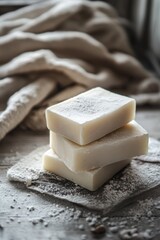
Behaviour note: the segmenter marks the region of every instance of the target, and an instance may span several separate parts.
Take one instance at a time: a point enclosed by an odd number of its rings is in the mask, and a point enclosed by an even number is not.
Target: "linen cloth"
[[[28,188],[35,191],[52,196],[53,198],[57,198],[65,200],[88,208],[94,210],[99,210],[105,213],[109,212],[116,208],[122,209],[120,207],[126,205],[129,203],[133,202],[137,199],[142,195],[147,198],[147,192],[150,192],[149,196],[152,197],[152,192],[157,187],[157,196],[159,192],[160,182],[160,159],[159,155],[160,151],[160,142],[150,137],[149,146],[149,150],[148,155],[144,156],[140,156],[132,160],[130,165],[129,165],[117,174],[109,181],[100,188],[94,192],[91,192],[65,179],[48,172],[42,169],[41,164],[43,153],[50,147],[46,146],[38,148],[25,157],[22,157],[20,161],[10,168],[7,173],[7,176],[10,181],[14,181],[23,183]],[[154,202],[154,196],[153,199]]]
[[[121,25],[123,21],[117,14],[114,8],[106,3],[98,1],[93,2],[81,0],[69,0],[65,1],[61,0],[53,0],[40,3],[17,10],[0,16],[0,98],[2,100],[12,92],[8,83],[8,78],[10,78],[12,83],[16,82],[14,92],[18,91],[23,87],[40,78],[42,74],[51,77],[52,81],[57,83],[57,93],[64,88],[74,85],[79,85],[86,89],[92,88],[98,86],[111,90],[132,96],[136,99],[138,105],[149,104],[156,105],[160,105],[160,86],[159,82],[154,75],[144,68],[134,55],[126,34]],[[36,124],[27,124],[26,121],[24,125],[32,129],[36,129]],[[36,103],[38,109],[43,105],[41,98]],[[52,94],[48,91],[47,97],[53,97],[56,93],[55,88]],[[0,130],[1,128],[1,122],[4,121],[4,117],[0,117]],[[34,112],[37,118],[42,115]],[[13,126],[17,125],[15,120]],[[44,84],[40,87],[45,88]],[[26,80],[20,83],[22,79]],[[46,102],[46,93],[44,97]],[[31,113],[28,116],[33,114],[30,108]],[[7,85],[4,84],[7,80]],[[42,119],[44,120],[44,113]]]

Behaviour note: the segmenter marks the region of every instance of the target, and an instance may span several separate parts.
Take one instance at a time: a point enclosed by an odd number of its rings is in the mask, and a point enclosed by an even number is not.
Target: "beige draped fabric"
[[[48,101],[47,107],[53,101],[45,99],[48,97],[52,99],[57,92],[62,91],[62,97],[66,87],[70,93],[67,98],[80,92],[73,91],[72,84],[83,90],[98,86],[116,91],[120,91],[125,94],[134,96],[138,105],[148,103],[156,105],[160,104],[159,81],[137,61],[130,46],[125,32],[121,26],[121,22],[115,10],[108,4],[98,1],[93,2],[81,0],[52,0],[37,4],[0,16],[0,99],[7,97],[12,93],[11,89],[14,81],[16,81],[15,90],[16,94],[20,91],[19,96],[23,97],[23,87],[28,90],[27,96],[30,96],[29,89],[26,84],[35,84],[38,82],[38,89],[42,83],[41,97],[35,92],[37,100],[32,104],[27,103],[27,111],[19,113],[19,119],[15,118],[13,113],[9,114],[12,120],[12,129],[28,115],[22,125],[33,129],[44,130],[45,124],[43,100]],[[8,105],[0,115],[0,131],[4,132],[2,137],[0,133],[0,140],[11,130],[6,128],[2,130],[5,121],[10,121],[4,113],[16,105],[8,99]],[[43,123],[41,127],[37,128],[37,119]],[[18,103],[23,110],[23,103],[20,98]],[[51,83],[53,92],[48,87]],[[43,76],[43,82],[38,80]],[[28,98],[28,102],[33,100]],[[35,105],[39,105],[34,109]],[[34,111],[34,119],[32,117]],[[36,124],[33,120],[36,119]]]

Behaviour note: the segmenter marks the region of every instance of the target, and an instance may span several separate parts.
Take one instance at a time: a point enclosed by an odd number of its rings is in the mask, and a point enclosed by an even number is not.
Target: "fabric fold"
[[[60,0],[52,0],[32,5],[0,16],[0,20],[1,24],[0,29],[0,83],[0,98],[2,99],[8,93],[2,94],[3,89],[7,87],[12,89],[13,81],[3,80],[9,78],[17,78],[21,83],[16,85],[14,93],[20,89],[30,84],[30,80],[35,76],[39,77],[41,74],[46,77],[51,74],[53,82],[56,82],[60,91],[64,88],[76,84],[81,85],[87,89],[98,86],[124,94],[131,95],[137,100],[137,104],[142,105],[146,104],[159,105],[160,93],[160,83],[153,74],[143,67],[141,63],[136,59],[125,32],[121,25],[122,20],[113,7],[106,3],[98,1],[78,0],[77,1],[71,0],[66,1]],[[20,108],[24,110],[23,118],[17,120],[17,124],[21,122],[26,116],[24,109]],[[25,79],[22,84],[21,77]],[[36,115],[36,119],[41,115]],[[44,99],[48,97],[47,93]],[[34,104],[32,108],[37,107]]]

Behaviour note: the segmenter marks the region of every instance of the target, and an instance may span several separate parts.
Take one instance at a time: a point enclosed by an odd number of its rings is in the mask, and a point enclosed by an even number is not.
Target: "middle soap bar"
[[[51,147],[66,165],[69,168],[73,171],[83,171],[105,166],[116,162],[136,156],[146,154],[148,149],[148,133],[138,124],[134,120],[125,126],[109,134],[102,138],[87,145],[83,146],[74,143],[60,135],[50,132],[50,143]]]
[[[48,129],[52,131],[62,135],[68,139],[80,145],[85,145],[96,140],[117,129],[123,126],[127,123],[134,119],[135,115],[135,100],[131,98],[113,93],[104,89],[97,87],[60,103],[49,107],[46,111],[46,117],[47,125]]]

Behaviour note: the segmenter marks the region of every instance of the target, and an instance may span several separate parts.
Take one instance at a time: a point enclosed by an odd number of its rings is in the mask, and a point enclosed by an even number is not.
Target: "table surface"
[[[17,183],[9,183],[6,176],[7,171],[17,160],[19,156],[25,155],[37,147],[48,143],[48,132],[42,133],[36,133],[29,131],[22,130],[18,128],[11,132],[4,140],[0,142],[0,239],[11,240],[45,239],[71,239],[116,239],[148,239],[148,234],[152,235],[151,239],[160,240],[160,209],[157,208],[155,216],[151,213],[146,216],[141,216],[137,217],[128,215],[129,212],[133,212],[140,200],[147,201],[151,196],[160,202],[160,187],[134,198],[127,206],[122,206],[106,216],[102,216],[100,213],[86,209],[71,203],[28,190],[23,184]],[[157,108],[153,109],[146,108],[137,110],[136,120],[149,132],[150,136],[160,139],[160,109]],[[96,225],[102,224],[102,231],[105,227],[106,232],[102,234],[95,233],[95,229],[92,228],[95,220]],[[144,234],[138,235],[140,238],[134,238],[133,234],[134,230]],[[131,228],[134,229],[125,236],[124,232]]]

